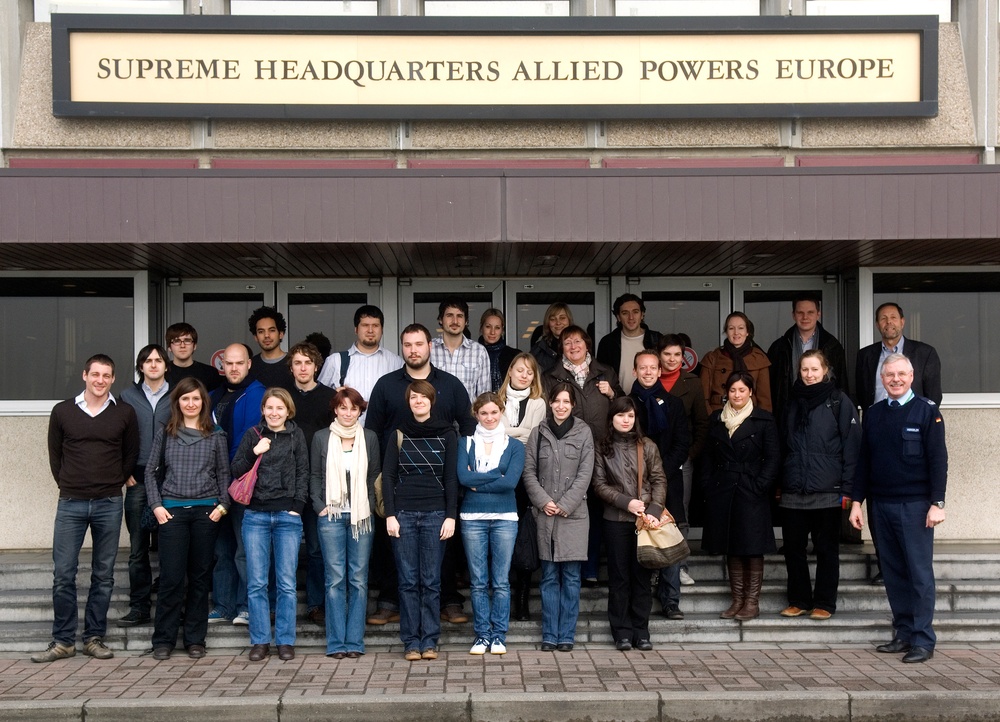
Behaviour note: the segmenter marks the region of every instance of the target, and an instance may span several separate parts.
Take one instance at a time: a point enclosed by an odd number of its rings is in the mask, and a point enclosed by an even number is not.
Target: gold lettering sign
[[[593,18],[525,32],[495,28],[500,19],[451,32],[428,32],[430,18],[413,18],[413,31],[401,33],[397,21],[382,33],[375,18],[359,33],[359,23],[312,18],[331,27],[267,32],[247,26],[254,18],[215,18],[211,26],[194,28],[199,18],[172,18],[185,30],[73,27],[73,17],[91,24],[106,16],[54,16],[54,49],[63,41],[68,64],[62,85],[56,68],[55,113],[93,115],[424,118],[429,117],[688,117],[840,115],[933,115],[936,111],[936,20],[919,27],[850,30],[808,29],[808,22],[784,23],[782,18],[741,19],[761,28],[709,34],[668,30]],[[244,26],[219,31],[220,19]],[[933,36],[934,55],[929,57],[927,36]]]

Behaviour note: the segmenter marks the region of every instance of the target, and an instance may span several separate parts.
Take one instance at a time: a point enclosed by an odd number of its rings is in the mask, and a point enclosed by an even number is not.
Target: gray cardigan
[[[150,456],[154,447],[153,441],[159,429],[163,428],[170,418],[170,396],[168,392],[158,401],[154,411],[139,383],[128,386],[121,391],[119,398],[134,408],[139,427],[139,454],[137,465],[155,467],[159,462],[158,458],[150,461]],[[136,478],[136,482],[143,483],[143,478]]]
[[[326,464],[331,432],[329,428],[321,428],[314,435],[310,451],[311,467],[309,490],[310,499],[315,512],[319,514],[326,506]],[[365,440],[368,459],[368,476],[367,480],[369,503],[369,507],[374,514],[376,505],[375,492],[375,482],[381,470],[381,456],[377,434],[369,429],[364,429]]]

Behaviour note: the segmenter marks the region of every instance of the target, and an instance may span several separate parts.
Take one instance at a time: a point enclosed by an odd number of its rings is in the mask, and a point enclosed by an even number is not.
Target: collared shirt
[[[109,392],[105,401],[95,414],[91,412],[85,399],[85,392],[81,392],[74,400],[75,404],[91,417],[96,417],[111,405],[116,403],[113,395]]]
[[[155,411],[158,401],[168,396],[169,394],[169,383],[165,381],[163,382],[158,390],[154,392],[148,384],[144,380],[140,386],[151,406]]]
[[[897,400],[889,399],[888,401],[890,406],[898,405],[899,406],[903,406],[913,400],[916,396],[911,387],[904,397]]]
[[[897,345],[891,348],[882,343],[880,355],[876,370],[875,378],[874,401],[876,403],[888,398],[888,394],[881,380],[881,372],[885,359],[893,353],[904,353],[903,349],[905,340],[902,335]]]
[[[355,343],[348,349],[349,363],[344,385],[357,390],[366,401],[370,399],[371,392],[379,378],[403,367],[403,358],[380,345],[375,351],[369,354],[361,351]],[[334,389],[340,387],[341,367],[341,354],[335,351],[324,362],[318,378],[318,382]]]
[[[790,369],[790,375],[792,383],[800,378],[800,360],[802,355],[807,351],[818,348],[819,333],[814,329],[813,333],[807,340],[803,341],[800,333],[793,333],[793,354],[792,363]]]
[[[456,351],[452,352],[444,344],[443,336],[432,340],[430,360],[433,365],[459,378],[473,401],[481,394],[491,390],[490,379],[490,362],[488,353],[483,345],[463,337],[462,343]]]

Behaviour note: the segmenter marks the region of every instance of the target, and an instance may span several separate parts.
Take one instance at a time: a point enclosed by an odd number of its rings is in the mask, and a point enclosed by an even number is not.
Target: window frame
[[[874,299],[874,276],[881,273],[947,273],[952,274],[989,272],[990,267],[984,266],[879,266],[859,268],[858,284],[859,288],[859,349],[878,341],[873,321],[875,308]],[[981,409],[1000,408],[1000,393],[981,392],[977,393],[946,393],[943,396],[941,407],[945,409]],[[1000,277],[1000,267],[995,271]]]
[[[149,271],[0,271],[0,279],[9,278],[55,278],[71,276],[82,278],[131,278],[133,283],[133,345],[132,354],[129,359],[116,361],[116,377],[119,381],[123,373],[134,380],[133,370],[134,360],[139,350],[149,342],[150,302]],[[13,400],[0,399],[0,417],[17,416],[48,416],[55,404],[64,399]],[[83,390],[83,383],[81,379],[80,390]]]

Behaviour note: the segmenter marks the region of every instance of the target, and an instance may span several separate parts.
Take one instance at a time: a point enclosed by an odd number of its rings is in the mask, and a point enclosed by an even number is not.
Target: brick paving
[[[512,648],[506,656],[469,656],[464,649],[445,650],[438,661],[408,663],[397,652],[373,652],[359,659],[336,661],[303,649],[294,661],[283,662],[274,657],[263,663],[250,663],[245,656],[211,655],[195,662],[182,654],[160,663],[148,657],[119,652],[113,660],[101,661],[81,656],[45,665],[32,664],[25,656],[4,655],[0,660],[0,702],[55,700],[237,698],[260,696],[309,699],[321,696],[466,693],[687,692],[802,692],[813,691],[880,692],[953,691],[993,692],[1000,688],[1000,644],[940,645],[931,661],[921,665],[902,665],[899,655],[880,655],[870,646],[764,645],[755,648],[745,645],[685,645],[644,652],[621,653],[602,645],[579,647],[569,654]]]

